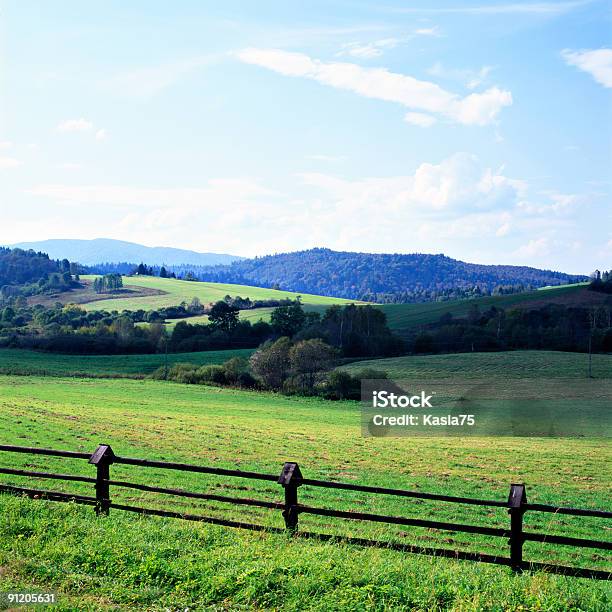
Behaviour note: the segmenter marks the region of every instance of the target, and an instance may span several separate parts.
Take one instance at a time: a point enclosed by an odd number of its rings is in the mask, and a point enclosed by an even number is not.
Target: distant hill
[[[522,266],[470,264],[439,254],[375,254],[333,251],[328,249],[317,248],[312,250],[272,255],[239,261],[230,265],[196,269],[195,274],[202,280],[280,288],[286,290],[378,302],[414,302],[473,297],[495,293],[510,293],[543,287],[585,281],[586,277]]]
[[[226,254],[204,253],[168,247],[149,247],[130,242],[101,238],[90,240],[68,239],[53,239],[36,242],[25,242],[9,246],[13,248],[31,249],[47,253],[51,259],[68,259],[88,266],[109,262],[116,263],[121,262],[138,263],[143,262],[149,265],[158,266],[164,265],[169,266],[192,265],[197,266],[213,266],[221,264],[229,264],[242,258]]]

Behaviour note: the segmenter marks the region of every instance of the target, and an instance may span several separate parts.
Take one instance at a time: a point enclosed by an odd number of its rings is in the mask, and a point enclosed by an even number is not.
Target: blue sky
[[[321,246],[342,250],[442,253],[472,262],[517,264],[579,272],[612,267],[612,8],[607,1],[515,2],[410,2],[406,1],[214,2],[44,2],[9,0],[1,3],[0,128],[0,243],[57,238],[113,237],[137,242],[251,256]]]

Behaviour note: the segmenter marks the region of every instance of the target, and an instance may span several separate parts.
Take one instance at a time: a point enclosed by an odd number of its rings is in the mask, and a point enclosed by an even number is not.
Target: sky
[[[144,244],[250,256],[320,247],[363,252],[438,253],[476,263],[526,265],[575,273],[612,268],[612,4],[607,0],[520,1],[514,0],[345,1],[341,0],[279,1],[71,1],[3,0],[0,13],[0,244],[55,238],[115,238]]]

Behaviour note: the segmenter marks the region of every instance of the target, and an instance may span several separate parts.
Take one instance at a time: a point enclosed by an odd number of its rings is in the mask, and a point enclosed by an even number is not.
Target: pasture
[[[0,349],[0,374],[36,375],[41,376],[112,377],[142,378],[166,363],[165,354],[103,355],[76,355],[49,353],[18,349]],[[237,356],[249,358],[254,349],[234,349],[227,350],[181,353],[168,353],[167,358],[168,364],[188,362],[199,365],[220,364],[229,359]]]
[[[200,282],[145,276],[124,277],[124,288],[136,287],[157,292],[151,295],[120,297],[106,299],[88,302],[80,304],[87,310],[96,310],[103,309],[108,311],[117,310],[150,310],[177,305],[184,301],[188,303],[195,297],[199,298],[202,304],[223,300],[226,295],[234,297],[238,296],[252,300],[281,299],[296,299],[300,294],[304,304],[321,305],[329,305],[341,303],[350,303],[351,300],[307,294],[242,285]],[[81,278],[90,281],[94,279],[95,275],[86,275]],[[66,293],[65,299],[69,301],[70,294]],[[92,300],[97,296],[92,291]]]
[[[483,311],[493,306],[507,310],[532,307],[537,308],[550,304],[560,304],[586,307],[590,305],[597,305],[611,302],[611,298],[605,294],[589,291],[584,283],[575,284],[556,287],[548,287],[535,291],[498,296],[487,296],[473,299],[438,302],[399,304],[384,304],[377,306],[385,312],[390,327],[398,333],[407,332],[424,325],[438,321],[441,316],[450,312],[454,317],[465,317],[475,303]]]
[[[285,460],[298,461],[305,476],[463,496],[505,500],[510,482],[527,482],[529,501],[600,509],[608,506],[612,450],[605,440],[594,438],[362,438],[358,404],[148,380],[66,378],[0,375],[0,442],[92,452],[98,443],[108,443],[121,455],[277,473]],[[308,541],[289,541],[285,536],[246,533],[207,525],[186,525],[171,519],[141,518],[112,511],[109,518],[96,519],[91,509],[0,496],[0,562],[3,583],[16,587],[43,586],[61,591],[70,604],[81,592],[91,608],[110,605],[156,609],[165,607],[244,606],[287,609],[392,608],[419,610],[443,609],[607,609],[610,591],[605,583],[537,574],[512,576],[506,568]],[[458,378],[479,374],[520,378],[535,367],[543,380],[579,375],[583,356],[542,352],[424,357],[366,363],[389,371]],[[509,519],[505,510],[449,505],[421,500],[374,499],[346,491],[318,491],[304,487],[300,498],[309,505],[505,527]],[[416,528],[381,527],[312,516],[301,519],[304,529],[503,555],[506,543],[475,535]],[[164,486],[281,501],[282,489],[274,483],[230,482],[220,477],[113,466],[113,477]],[[114,500],[280,526],[280,512],[254,508],[235,509],[221,503],[168,498],[157,494],[112,489]],[[610,568],[603,551],[526,543],[526,558],[589,567]],[[601,523],[594,519],[527,514],[527,528],[580,537],[602,537]],[[75,460],[38,457],[28,459],[28,468],[68,473],[91,473]],[[598,375],[612,377],[611,356],[597,356]],[[91,494],[91,484],[54,483],[54,488]],[[2,467],[23,467],[23,457],[0,452]],[[1,482],[24,485],[24,477],[3,475]],[[28,485],[49,488],[48,483],[30,479]],[[364,361],[347,367],[362,368]]]

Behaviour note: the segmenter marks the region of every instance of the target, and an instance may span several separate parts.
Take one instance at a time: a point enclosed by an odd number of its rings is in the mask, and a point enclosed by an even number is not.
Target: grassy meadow
[[[134,297],[122,297],[93,301],[81,304],[86,310],[96,310],[103,309],[108,311],[117,310],[149,310],[178,305],[183,301],[189,303],[195,296],[204,304],[223,300],[226,295],[234,297],[238,296],[252,300],[279,299],[294,299],[300,294],[304,304],[325,305],[348,303],[353,301],[338,298],[298,293],[243,285],[188,281],[147,276],[124,277],[124,284],[125,288],[133,287],[153,290],[164,293]],[[96,275],[84,275],[82,279],[90,281],[94,279]],[[70,293],[64,297],[69,301]],[[92,290],[92,300],[96,297]]]
[[[408,331],[420,326],[435,322],[444,314],[450,313],[455,317],[465,317],[475,303],[482,311],[493,306],[508,310],[515,308],[541,307],[546,304],[555,303],[568,305],[585,306],[611,302],[611,297],[588,290],[585,283],[580,283],[555,287],[548,287],[528,292],[497,296],[487,296],[473,299],[436,302],[397,304],[383,304],[379,306],[385,313],[390,327],[400,333],[404,330]]]
[[[66,378],[58,371],[55,377],[1,375],[0,380],[0,442],[92,452],[98,443],[110,443],[117,454],[235,468],[277,474],[286,460],[298,461],[305,476],[490,499],[506,500],[510,482],[527,482],[529,501],[583,507],[608,507],[612,451],[606,440],[597,438],[361,438],[358,404],[149,380]],[[0,496],[0,582],[13,588],[45,587],[60,591],[69,610],[79,606],[154,609],[190,607],[305,609],[402,609],[605,610],[610,604],[608,583],[536,574],[512,576],[507,568],[310,541],[289,541],[284,535],[256,534],[211,526],[111,512],[110,518],[97,519],[91,509]],[[394,373],[410,372],[439,377],[468,378],[476,372],[519,379],[530,369],[544,380],[581,375],[583,355],[538,352],[415,357],[366,363]],[[307,505],[506,527],[509,521],[505,509],[471,507],[303,487],[299,499]],[[302,515],[300,529],[493,554],[507,554],[506,539],[418,528],[386,526]],[[281,501],[282,488],[272,483],[118,466],[112,466],[112,477],[163,486]],[[114,501],[281,526],[281,512],[112,488]],[[611,569],[604,551],[526,543],[525,559]],[[528,513],[525,528],[581,537],[607,538],[601,520]],[[93,469],[83,461],[0,453],[1,466],[92,475]],[[91,485],[29,480],[28,485],[92,494]],[[595,356],[596,376],[612,376],[612,356]],[[22,477],[2,475],[2,483],[25,483]],[[364,361],[346,367],[362,368]]]
[[[248,358],[254,349],[240,349],[182,353],[170,353],[166,356],[162,354],[106,355],[80,355],[49,353],[18,349],[0,349],[0,374],[36,375],[41,376],[112,377],[142,378],[166,363],[166,358],[169,365],[187,362],[199,365],[220,364],[235,356]]]

